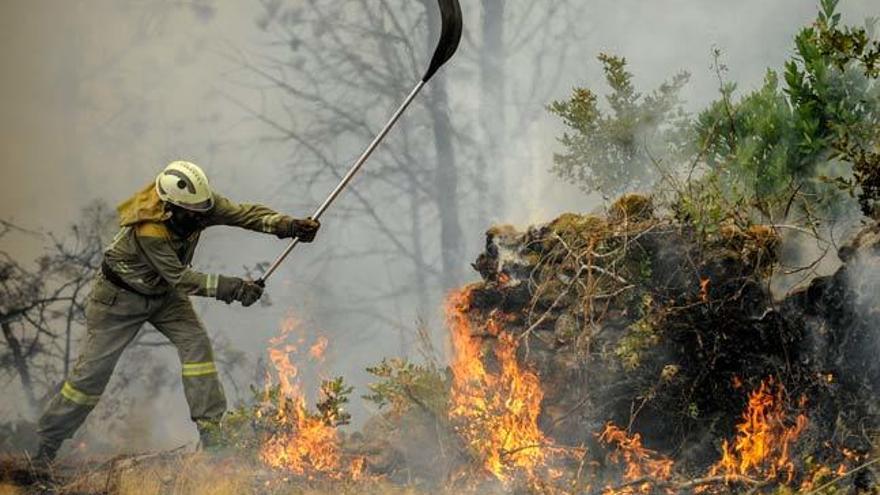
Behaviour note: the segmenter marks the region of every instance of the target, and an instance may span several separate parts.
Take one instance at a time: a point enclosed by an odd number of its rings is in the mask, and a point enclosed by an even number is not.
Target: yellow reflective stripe
[[[218,373],[217,372],[214,362],[200,362],[196,363],[184,363],[182,374],[185,377],[199,376]]]
[[[212,297],[216,296],[216,293],[219,281],[219,274],[208,274],[206,281],[206,297]]]
[[[283,215],[279,214],[273,214],[262,217],[262,223],[261,230],[266,233],[274,233],[280,220],[282,219]]]
[[[69,382],[65,381],[65,382],[61,390],[61,395],[72,402],[82,405],[89,406],[93,406],[97,404],[100,398],[100,395],[91,395],[83,393],[72,386]]]

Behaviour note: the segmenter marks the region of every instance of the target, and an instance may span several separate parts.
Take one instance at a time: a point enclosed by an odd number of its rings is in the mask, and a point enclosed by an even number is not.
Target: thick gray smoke
[[[299,126],[308,128],[312,107],[284,108],[285,93],[244,75],[240,61],[289,56],[261,27],[268,2],[231,0],[166,1],[66,0],[7,0],[0,4],[0,102],[4,111],[0,115],[0,218],[31,228],[61,233],[78,218],[78,210],[97,198],[114,205],[147,183],[168,160],[183,158],[205,165],[217,189],[234,199],[260,202],[303,217],[319,202],[324,190],[291,183],[290,173],[306,155],[241,107],[269,112],[281,109]],[[603,88],[598,52],[627,56],[639,87],[649,90],[681,69],[694,74],[683,95],[694,110],[714,98],[718,83],[710,69],[712,46],[722,49],[731,78],[745,91],[760,84],[767,67],[778,68],[791,51],[792,35],[815,16],[816,4],[803,0],[725,2],[696,0],[653,2],[600,0],[573,10],[580,17],[565,20],[576,37],[550,40],[547,48],[531,45],[513,47],[501,81],[488,82],[511,90],[505,110],[519,138],[491,159],[504,169],[504,209],[490,213],[489,219],[521,224],[546,220],[565,210],[592,210],[599,202],[547,173],[561,125],[543,109],[549,100],[565,98],[573,86]],[[249,363],[236,379],[242,386],[254,381],[269,338],[276,334],[281,320],[292,312],[304,320],[309,335],[328,335],[327,375],[344,375],[361,393],[368,378],[362,369],[384,357],[412,351],[417,320],[428,321],[439,341],[444,333],[438,309],[419,314],[398,260],[382,255],[339,260],[321,255],[330,247],[345,246],[356,252],[384,250],[386,241],[356,213],[358,205],[344,194],[336,211],[328,214],[318,243],[295,253],[268,287],[272,306],[244,309],[207,300],[197,302],[210,332],[248,354]],[[271,259],[284,245],[276,239],[229,229],[212,229],[204,236],[195,261],[200,270],[240,274],[258,262]],[[145,425],[142,440],[127,438],[130,449],[172,445],[194,439],[179,386],[167,387],[160,404],[136,393],[149,384],[146,378],[136,382],[131,395]],[[474,71],[474,41],[480,37],[480,0],[462,0],[467,33],[461,52],[445,71],[453,111],[449,116],[454,128],[480,109],[480,81]],[[466,251],[461,263],[465,268],[479,251],[485,226],[467,211],[461,216]],[[44,247],[47,238],[22,236],[2,239],[2,248],[23,261]],[[873,0],[848,0],[840,9],[852,23],[878,12]],[[347,143],[342,150],[329,141],[309,143],[346,163],[363,144]],[[524,98],[535,79],[534,62],[544,60],[540,98]],[[511,11],[531,6],[533,16],[556,2],[507,1]],[[165,348],[149,354],[177,374],[174,351]],[[468,180],[469,156],[460,155],[464,196],[475,197]],[[395,132],[422,133],[426,130],[405,119]],[[439,287],[431,287],[429,307],[439,308],[443,294]],[[362,421],[370,412],[355,398],[355,421]],[[383,111],[375,110],[367,124],[378,131]],[[561,59],[555,49],[568,44],[568,54]],[[370,313],[363,312],[364,302],[375,298]],[[248,398],[228,387],[232,399]],[[438,246],[429,246],[428,254],[438,255]],[[317,28],[300,35],[319,36]],[[15,382],[2,385],[14,393]],[[16,414],[4,407],[0,415]]]

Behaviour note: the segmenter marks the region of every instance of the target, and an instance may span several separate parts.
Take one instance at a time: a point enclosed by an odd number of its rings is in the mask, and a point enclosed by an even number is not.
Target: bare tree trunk
[[[505,0],[481,0],[482,8],[482,42],[479,52],[480,92],[480,123],[486,148],[481,151],[476,173],[477,188],[481,196],[478,200],[478,222],[482,229],[492,220],[490,212],[494,212],[496,216],[502,214],[505,183],[503,161],[504,139],[506,135],[506,87],[504,75],[505,52],[503,39],[504,31]]]
[[[431,274],[428,263],[425,258],[423,245],[424,239],[422,200],[423,196],[420,191],[418,181],[413,173],[407,174],[410,213],[410,221],[412,256],[415,272],[415,278],[417,297],[417,312],[420,318],[428,318],[429,297],[428,290],[428,281]],[[405,126],[402,130],[405,146],[409,149],[409,134]]]
[[[441,239],[443,279],[443,286],[447,289],[458,286],[461,279],[461,267],[464,262],[463,239],[458,206],[458,177],[452,140],[452,131],[448,111],[448,100],[444,75],[439,74],[432,81],[432,100],[430,110],[435,137],[436,159],[436,198],[441,224]]]
[[[410,199],[411,215],[412,246],[416,273],[417,311],[420,317],[424,318],[428,317],[427,313],[429,304],[429,299],[427,285],[428,278],[430,275],[427,262],[425,261],[422,244],[423,229],[422,228],[423,216],[421,210],[421,201],[416,193],[411,193]]]
[[[458,206],[458,176],[452,139],[452,127],[450,122],[448,97],[445,74],[441,71],[433,77],[430,83],[430,97],[429,110],[434,132],[434,141],[436,153],[435,198],[439,213],[441,225],[441,238],[442,282],[445,290],[458,286],[461,280],[462,267],[464,263],[463,237]],[[432,51],[439,36],[440,19],[435,5],[431,1],[423,0],[428,14],[428,45]]]
[[[20,342],[13,332],[11,326],[8,322],[4,322],[0,325],[5,340],[12,354],[12,364],[18,374],[29,405],[33,411],[38,411],[38,403],[34,394],[33,386],[29,368],[21,346]]]

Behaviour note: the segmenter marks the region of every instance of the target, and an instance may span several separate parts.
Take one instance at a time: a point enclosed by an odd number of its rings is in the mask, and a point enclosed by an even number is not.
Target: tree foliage
[[[795,54],[786,62],[782,82],[775,71],[768,70],[762,87],[734,101],[735,84],[722,83],[720,97],[698,116],[696,126],[698,138],[706,164],[723,179],[728,191],[736,187],[738,191],[756,200],[765,212],[785,203],[794,191],[802,191],[815,197],[829,198],[828,176],[835,176],[834,182],[842,186],[862,187],[859,198],[865,213],[870,213],[870,196],[876,196],[880,190],[872,192],[871,177],[878,163],[870,164],[871,158],[856,160],[878,144],[877,127],[880,101],[876,79],[880,45],[871,41],[867,29],[840,26],[840,13],[835,12],[837,0],[822,0],[818,17],[812,26],[804,28],[795,38]],[[840,166],[840,160],[856,167],[853,181],[846,181],[847,168]]]
[[[657,178],[659,161],[680,155],[687,143],[685,138],[688,117],[682,108],[679,93],[689,79],[689,73],[681,72],[647,95],[637,92],[625,58],[600,53],[606,81],[611,91],[605,98],[608,108],[603,108],[596,93],[586,88],[576,88],[569,100],[553,102],[548,109],[561,118],[569,130],[559,139],[565,151],[554,155],[553,171],[561,177],[589,192],[597,191],[610,196],[652,185]]]
[[[715,49],[715,68],[720,82],[719,97],[693,118],[682,112],[679,93],[688,79],[686,72],[678,74],[647,97],[636,92],[624,58],[600,55],[611,92],[606,98],[610,110],[602,109],[594,91],[579,87],[568,101],[552,103],[549,110],[560,117],[569,129],[560,140],[564,150],[554,157],[554,172],[588,191],[598,191],[608,196],[654,184],[659,175],[665,180],[684,174],[699,191],[721,195],[727,204],[746,204],[765,218],[788,212],[795,196],[833,212],[841,197],[840,189],[858,198],[863,214],[873,215],[880,193],[880,74],[880,42],[872,39],[872,23],[863,28],[844,26],[836,9],[838,0],[821,0],[817,20],[794,37],[795,50],[781,74],[769,68],[761,87],[737,97],[737,85],[724,80],[725,67],[719,61],[720,51]],[[672,179],[682,201],[689,198]]]

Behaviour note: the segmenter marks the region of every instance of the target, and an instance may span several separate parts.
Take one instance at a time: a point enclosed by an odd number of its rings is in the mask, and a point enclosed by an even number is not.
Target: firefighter
[[[210,340],[189,299],[190,295],[212,297],[228,303],[239,300],[245,308],[259,301],[263,290],[257,283],[237,277],[202,273],[189,268],[202,230],[212,225],[228,225],[307,242],[313,241],[320,224],[313,219],[297,219],[256,204],[237,204],[213,191],[204,172],[194,163],[176,161],[169,164],[153,182],[118,207],[120,230],[105,251],[102,264],[86,304],[87,335],[75,366],[58,393],[51,401],[38,423],[39,445],[36,460],[41,463],[52,462],[62,442],[72,436],[97,403],[123,350],[133,340],[144,323],[149,322],[176,347],[181,362],[184,393],[204,447],[211,441],[210,431],[226,411],[226,400],[217,372]]]

